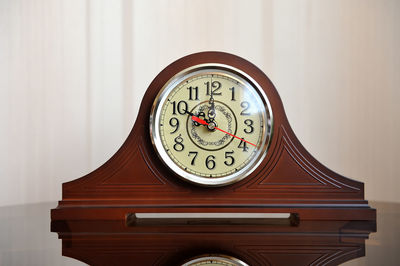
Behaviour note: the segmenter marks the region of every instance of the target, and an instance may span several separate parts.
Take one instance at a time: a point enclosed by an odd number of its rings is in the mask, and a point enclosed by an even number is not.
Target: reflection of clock
[[[194,183],[210,186],[219,186],[236,182],[248,176],[259,164],[264,157],[271,137],[272,125],[272,114],[269,102],[260,86],[247,74],[231,66],[213,63],[196,65],[179,72],[165,84],[154,101],[150,122],[152,141],[162,161],[180,177]]]
[[[219,265],[228,266],[247,266],[249,265],[240,260],[236,258],[230,256],[222,255],[203,255],[195,258],[189,259],[191,260],[187,262],[182,265],[183,266],[200,266],[204,265],[209,266],[221,266]]]

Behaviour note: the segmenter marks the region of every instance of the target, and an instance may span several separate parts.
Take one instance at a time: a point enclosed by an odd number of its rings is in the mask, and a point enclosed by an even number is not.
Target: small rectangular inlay
[[[272,224],[281,225],[299,225],[299,218],[298,214],[292,213],[130,213],[126,215],[126,225],[129,226],[152,225],[274,225]]]

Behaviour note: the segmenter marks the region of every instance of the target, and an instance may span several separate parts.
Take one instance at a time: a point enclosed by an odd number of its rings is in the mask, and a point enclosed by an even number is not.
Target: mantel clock
[[[149,86],[142,101],[137,119],[130,134],[119,150],[102,166],[85,176],[70,182],[64,183],[62,188],[63,196],[57,208],[52,210],[52,223],[76,220],[124,220],[136,213],[284,213],[295,214],[300,221],[305,220],[375,220],[375,210],[370,208],[364,197],[364,187],[363,183],[344,177],[326,168],[308,153],[296,137],[289,124],[277,91],[267,76],[258,68],[243,58],[223,52],[202,52],[183,57],[168,66],[158,74]]]

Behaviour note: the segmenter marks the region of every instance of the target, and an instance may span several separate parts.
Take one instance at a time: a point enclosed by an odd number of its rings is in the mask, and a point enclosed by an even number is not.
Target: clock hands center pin
[[[211,119],[208,119],[204,118],[204,120],[199,117],[202,115],[196,115],[191,112],[187,110],[185,110],[185,113],[189,114],[191,116],[192,120],[196,126],[202,125],[206,126],[209,131],[214,131],[216,130],[218,125],[217,125],[216,121],[210,118]],[[203,121],[205,123],[200,123],[199,121]],[[204,117],[204,113],[202,113],[203,115]],[[195,117],[196,119],[193,118]]]
[[[256,145],[244,139],[232,134],[221,129],[215,126],[215,127],[213,126],[215,129],[220,131],[231,136],[236,138],[249,144],[255,147],[256,147]],[[209,123],[202,119],[192,114],[191,119],[194,121],[202,125],[208,126],[214,122],[211,122]]]

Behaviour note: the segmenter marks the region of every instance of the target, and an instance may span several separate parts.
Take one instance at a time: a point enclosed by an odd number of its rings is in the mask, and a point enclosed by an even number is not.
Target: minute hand
[[[214,128],[224,133],[236,138],[245,142],[255,147],[256,147],[256,145],[248,141],[234,135],[221,129],[217,127]],[[203,125],[208,125],[208,123],[204,120],[196,116],[192,115],[191,119],[194,121],[199,123]]]

